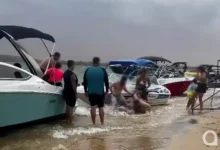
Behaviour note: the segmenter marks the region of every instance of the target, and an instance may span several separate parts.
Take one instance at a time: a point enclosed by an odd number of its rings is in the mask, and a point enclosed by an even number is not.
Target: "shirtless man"
[[[60,56],[61,56],[59,52],[55,52],[52,58],[50,57],[49,57],[42,61],[42,64],[41,62],[40,67],[43,73],[45,73],[46,69],[53,68],[55,66],[56,62],[58,62],[60,60]],[[50,61],[49,67],[47,68],[49,61]]]
[[[117,106],[126,106],[126,99],[122,96],[121,92],[122,94],[122,90],[123,90],[128,93],[131,94],[126,88],[126,82],[127,78],[126,76],[122,76],[121,80],[118,82],[114,83],[110,86],[110,90],[113,95],[116,99],[117,103]]]

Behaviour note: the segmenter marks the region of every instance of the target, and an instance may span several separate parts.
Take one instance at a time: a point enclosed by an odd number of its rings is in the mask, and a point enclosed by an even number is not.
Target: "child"
[[[194,79],[193,79],[192,83],[189,85],[187,93],[187,96],[189,99],[186,107],[187,111],[192,104],[193,99],[196,93],[195,91],[198,85],[197,86],[197,82],[196,78]]]

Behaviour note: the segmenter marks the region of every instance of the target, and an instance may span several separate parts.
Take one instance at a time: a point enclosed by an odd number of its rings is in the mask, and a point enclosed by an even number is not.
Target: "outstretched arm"
[[[124,87],[124,91],[130,94],[132,93],[128,91],[126,87],[126,84]]]

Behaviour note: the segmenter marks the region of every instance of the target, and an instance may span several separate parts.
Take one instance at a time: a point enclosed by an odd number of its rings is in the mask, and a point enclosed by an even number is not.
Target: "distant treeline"
[[[5,62],[22,62],[23,61],[21,57],[17,56],[7,55],[0,55],[0,61]],[[77,61],[75,61],[75,64],[78,65],[83,65],[87,66],[92,65],[92,62]],[[36,59],[35,58],[36,62],[40,64],[42,61],[43,60]],[[66,61],[61,61],[62,64],[66,64],[68,62]],[[107,63],[103,63],[100,65],[107,65]]]

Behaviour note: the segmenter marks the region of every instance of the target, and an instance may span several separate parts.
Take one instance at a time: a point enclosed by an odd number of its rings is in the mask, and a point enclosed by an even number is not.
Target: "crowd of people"
[[[147,89],[150,85],[150,81],[148,77],[147,70],[144,69],[140,71],[139,76],[136,82],[136,87],[134,93],[129,92],[126,88],[126,84],[127,78],[126,76],[122,76],[121,80],[109,86],[109,82],[108,75],[105,69],[100,66],[100,57],[94,57],[92,61],[93,65],[87,68],[84,73],[83,79],[83,83],[85,95],[89,100],[91,108],[91,115],[92,123],[96,125],[96,108],[100,109],[99,110],[99,115],[101,124],[104,124],[104,108],[103,110],[105,97],[109,92],[110,89],[111,94],[115,97],[117,102],[116,107],[124,106],[126,109],[130,109],[134,111],[134,113],[140,114],[141,113],[145,113],[150,110],[150,106],[148,103],[147,94]],[[49,83],[56,86],[62,86],[62,79],[64,82],[63,97],[65,100],[67,105],[66,112],[69,122],[72,123],[73,119],[72,113],[76,103],[77,99],[77,86],[79,85],[77,76],[74,72],[74,60],[67,60],[67,69],[64,73],[62,70],[62,66],[60,62],[60,57],[61,57],[60,53],[56,52],[52,58],[47,58],[41,63],[40,67],[44,75],[43,79]],[[123,90],[131,95],[131,97],[127,99],[123,98],[122,92]]]
[[[135,90],[132,94],[126,87],[127,76],[123,75],[119,81],[114,83],[109,86],[109,82],[108,75],[105,69],[100,66],[100,57],[94,57],[92,61],[93,65],[87,68],[84,73],[83,79],[83,83],[85,95],[88,99],[90,103],[91,109],[91,115],[92,123],[96,125],[96,109],[98,107],[101,124],[104,124],[104,105],[105,97],[109,92],[115,97],[116,101],[116,107],[120,107],[122,106],[126,109],[134,110],[132,111],[137,114],[142,114],[148,111],[150,112],[151,108],[148,102],[148,94],[147,90],[151,84],[150,78],[149,80],[147,69],[141,69],[136,80],[136,85]],[[58,86],[62,86],[62,80],[64,81],[63,98],[65,99],[67,106],[66,112],[69,122],[72,123],[73,119],[72,113],[76,103],[77,99],[77,86],[79,85],[77,76],[74,72],[74,60],[67,60],[67,70],[63,73],[61,63],[59,62],[60,58],[60,53],[56,52],[52,58],[48,58],[43,61],[40,66],[44,74],[43,78],[53,85]],[[198,73],[196,77],[190,85],[188,89],[188,98],[189,98],[186,109],[193,109],[197,98],[198,97],[200,105],[200,113],[203,109],[203,103],[202,98],[207,89],[207,76],[206,72],[203,67],[198,67],[197,70]],[[127,99],[122,95],[122,91],[124,91],[131,95],[131,97]]]

